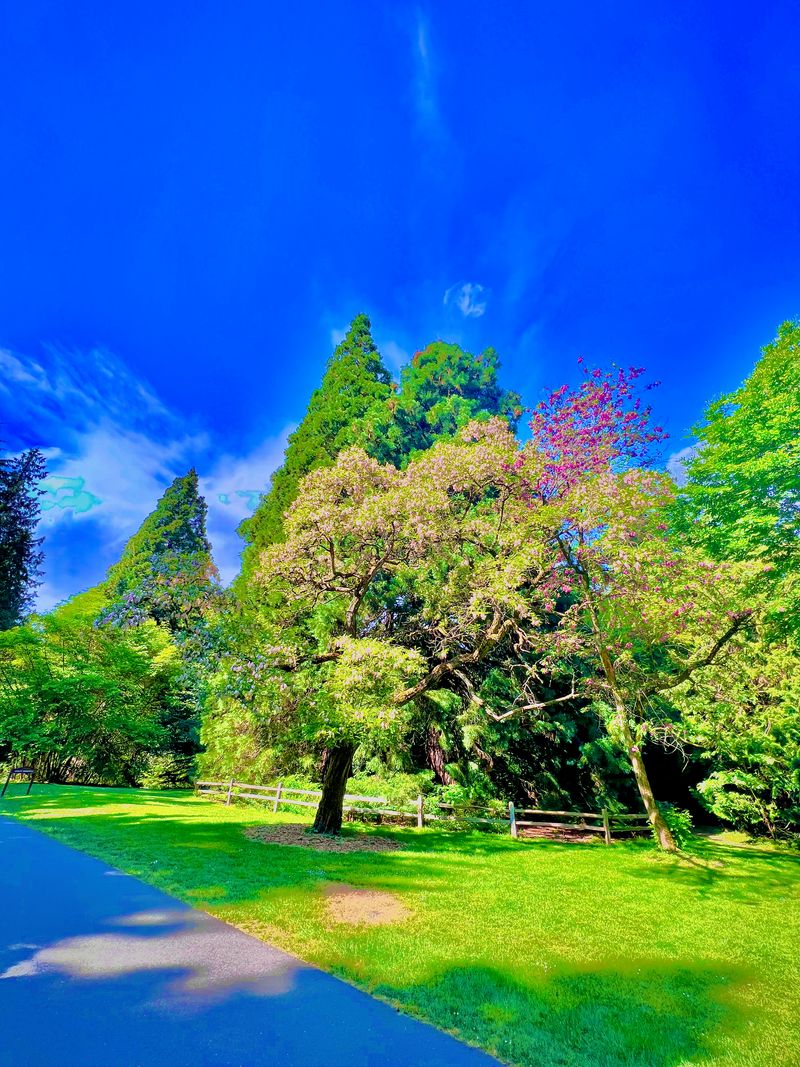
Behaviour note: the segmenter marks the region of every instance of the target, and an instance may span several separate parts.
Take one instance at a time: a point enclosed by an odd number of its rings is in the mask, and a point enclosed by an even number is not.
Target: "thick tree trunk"
[[[454,779],[448,773],[446,769],[447,757],[441,743],[441,734],[435,723],[431,722],[427,725],[426,738],[426,754],[429,767],[433,770],[436,783],[442,785],[454,784]]]
[[[313,826],[313,832],[324,834],[335,835],[341,831],[343,815],[343,803],[347,781],[351,773],[354,750],[353,746],[339,746],[328,749],[322,786],[322,794]]]
[[[627,712],[620,699],[616,697],[618,717],[626,750],[631,763],[634,775],[649,821],[654,828],[660,847],[669,853],[678,851],[677,846],[672,834],[663,817],[655,799],[641,752],[641,748],[633,734]]]

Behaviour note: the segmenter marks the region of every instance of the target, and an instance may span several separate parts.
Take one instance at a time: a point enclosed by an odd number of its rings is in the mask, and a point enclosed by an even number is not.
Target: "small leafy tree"
[[[43,780],[135,784],[151,752],[160,748],[165,737],[159,717],[178,668],[177,655],[166,633],[152,622],[129,631],[93,626],[84,619],[49,616],[0,634],[0,744],[11,754],[33,764]]]
[[[741,387],[711,403],[701,424],[695,428],[698,440],[677,499],[675,518],[679,537],[721,561],[757,561],[763,613],[758,625],[752,628],[736,675],[710,671],[682,701],[685,736],[710,764],[713,772],[699,788],[699,796],[713,814],[746,830],[780,834],[800,827],[800,752],[798,748],[796,679],[800,676],[800,381],[800,322],[785,322]]]
[[[533,447],[544,462],[529,478],[528,491],[531,507],[552,518],[546,523],[554,532],[548,601],[544,605],[558,620],[544,665],[556,674],[575,670],[575,684],[590,698],[608,708],[608,728],[628,756],[647,815],[663,848],[673,850],[676,844],[654,798],[642,753],[644,741],[663,731],[663,695],[686,684],[699,672],[713,665],[754,614],[747,593],[751,571],[745,564],[718,564],[669,537],[674,493],[669,478],[634,465],[646,458],[649,447],[663,436],[659,427],[649,427],[649,408],[643,407],[634,387],[640,370],[588,374],[578,389],[561,388],[537,408],[532,421]],[[577,664],[593,668],[590,674],[581,673]]]

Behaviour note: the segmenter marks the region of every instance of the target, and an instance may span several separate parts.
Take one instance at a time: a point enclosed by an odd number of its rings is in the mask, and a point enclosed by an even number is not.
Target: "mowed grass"
[[[512,1063],[543,1067],[583,1065],[800,1064],[800,861],[796,855],[764,847],[749,848],[701,840],[686,859],[660,856],[648,842],[605,846],[513,841],[506,837],[425,830],[377,831],[404,843],[402,852],[334,853],[260,843],[243,836],[245,826],[302,821],[302,817],[272,814],[257,806],[226,807],[185,794],[37,785],[31,797],[7,796],[0,810],[334,973]],[[331,882],[387,891],[401,900],[411,916],[389,927],[334,923],[323,890]]]

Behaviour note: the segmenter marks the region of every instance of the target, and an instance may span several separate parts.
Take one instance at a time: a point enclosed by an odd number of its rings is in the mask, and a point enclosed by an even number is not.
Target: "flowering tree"
[[[646,812],[662,847],[671,851],[676,845],[654,798],[642,755],[643,742],[665,728],[658,709],[662,694],[681,686],[700,670],[715,663],[752,616],[753,608],[747,605],[748,566],[716,563],[677,543],[669,534],[674,487],[667,476],[634,465],[647,460],[650,447],[664,437],[661,428],[649,426],[649,411],[635,395],[634,384],[641,371],[591,372],[577,390],[559,389],[535,411],[531,424],[533,443],[541,464],[528,480],[527,493],[531,507],[551,516],[544,524],[554,531],[548,597],[543,606],[556,618],[551,651],[541,665],[558,674],[581,662],[595,669],[574,679],[581,692],[610,708],[608,727],[628,756]],[[525,470],[524,455],[517,462]]]
[[[250,663],[234,665],[268,720],[325,744],[328,754],[315,830],[336,833],[341,825],[342,799],[355,748],[367,736],[394,744],[408,724],[410,706],[424,695],[449,689],[496,719],[535,714],[578,695],[608,709],[608,728],[629,759],[646,810],[663,848],[676,846],[654,799],[642,756],[643,742],[665,728],[656,711],[664,693],[682,686],[700,669],[715,664],[751,615],[741,604],[745,566],[712,564],[698,553],[675,546],[668,527],[673,490],[668,478],[639,466],[663,431],[649,428],[649,411],[634,394],[639,371],[589,374],[578,390],[561,389],[533,413],[531,441],[522,449],[502,420],[469,424],[456,440],[439,443],[398,471],[353,448],[341,453],[333,467],[310,474],[285,518],[286,541],[263,552],[258,573],[272,628],[272,641]],[[516,694],[502,711],[485,699],[479,667],[500,649]],[[569,677],[570,692],[542,701],[541,681],[562,681]]]
[[[457,441],[440,443],[401,470],[377,462],[358,449],[345,450],[332,468],[317,471],[305,478],[300,495],[285,517],[286,540],[262,554],[259,578],[273,625],[274,643],[263,648],[257,660],[234,665],[267,717],[327,746],[322,798],[314,827],[319,832],[337,832],[341,826],[343,794],[356,745],[367,736],[393,743],[407,726],[412,703],[424,694],[454,685],[469,686],[468,671],[513,632],[527,608],[521,585],[533,586],[545,573],[545,551],[531,534],[535,522],[520,492],[521,479],[516,470],[517,445],[505,422],[470,424]]]

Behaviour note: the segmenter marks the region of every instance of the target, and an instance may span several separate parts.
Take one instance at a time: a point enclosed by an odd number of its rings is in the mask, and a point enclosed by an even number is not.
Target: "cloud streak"
[[[48,349],[39,360],[0,350],[0,422],[7,445],[13,449],[41,446],[48,463],[48,477],[44,483],[42,529],[45,536],[46,584],[39,590],[38,607],[44,611],[76,591],[75,558],[88,557],[80,573],[84,587],[97,582],[172,480],[194,465],[209,507],[208,529],[215,559],[225,582],[237,573],[242,543],[234,531],[242,518],[251,513],[283,455],[290,426],[244,454],[221,453],[209,432],[167,408],[145,382],[138,380],[116,356],[100,349],[85,353]]]
[[[443,124],[436,85],[436,79],[431,47],[428,21],[422,12],[418,11],[416,16],[414,32],[414,72],[413,93],[415,108],[420,129],[427,135],[438,140],[443,134]]]

